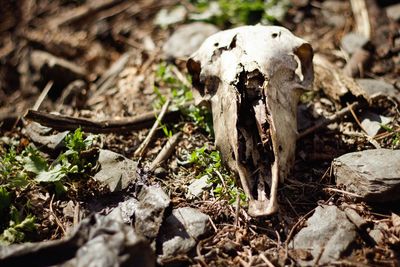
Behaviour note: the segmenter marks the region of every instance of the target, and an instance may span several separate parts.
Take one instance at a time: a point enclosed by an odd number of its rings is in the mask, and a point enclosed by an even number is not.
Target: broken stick
[[[138,157],[142,157],[149,144],[155,133],[163,118],[165,114],[168,109],[169,103],[170,105],[170,100],[167,100],[162,107],[162,108],[156,120],[148,134],[145,139],[137,149],[134,153],[134,156]]]
[[[354,102],[336,113],[330,117],[321,119],[318,123],[302,132],[298,134],[297,139],[298,140],[303,138],[306,136],[311,134],[324,127],[325,127],[330,124],[335,122],[344,116],[350,113],[352,109],[356,108],[360,106],[360,102]]]
[[[172,153],[179,140],[179,139],[182,134],[183,133],[179,132],[170,137],[165,145],[157,156],[151,164],[149,168],[150,173],[151,172],[155,170],[156,168],[157,167],[169,157]]]
[[[80,118],[68,116],[52,114],[44,112],[29,110],[24,118],[41,124],[59,131],[72,130],[79,128],[86,132],[95,133],[121,133],[134,130],[139,130],[150,127],[154,122],[156,120],[154,112],[148,112],[129,118],[118,120],[111,120],[95,121],[85,118]],[[180,110],[168,110],[164,117],[164,121],[167,122],[175,121],[180,117]]]

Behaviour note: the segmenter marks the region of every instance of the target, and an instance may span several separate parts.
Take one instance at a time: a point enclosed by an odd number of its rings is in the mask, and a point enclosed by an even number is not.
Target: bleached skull
[[[296,108],[301,92],[311,86],[313,79],[313,51],[311,45],[299,38],[283,27],[259,25],[255,26],[245,26],[217,33],[209,37],[186,63],[193,82],[195,99],[198,104],[205,101],[209,103],[212,111],[216,146],[221,151],[223,159],[227,165],[239,175],[242,186],[249,199],[249,215],[254,216],[261,216],[275,213],[278,209],[277,197],[278,181],[283,182],[294,163],[295,149],[297,133]],[[270,195],[268,200],[267,194],[268,190]]]

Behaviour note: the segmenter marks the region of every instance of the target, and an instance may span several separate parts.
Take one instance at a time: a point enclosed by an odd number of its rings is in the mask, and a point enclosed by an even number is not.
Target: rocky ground
[[[299,1],[278,1],[266,6],[249,5],[246,1],[151,1],[102,0],[98,1],[25,1],[5,1],[0,7],[0,235],[0,266],[50,266],[151,266],[155,265],[188,266],[398,266],[400,259],[400,114],[398,106],[400,102],[400,5],[393,1]],[[209,110],[194,106],[190,79],[186,67],[188,56],[197,49],[206,37],[220,30],[261,21],[284,26],[311,44],[314,50],[315,79],[313,90],[302,94],[298,109],[298,137],[295,165],[291,174],[278,189],[279,212],[274,216],[251,218],[247,212],[247,200],[234,175],[222,163],[220,154],[215,148]],[[218,2],[221,13],[214,10]]]

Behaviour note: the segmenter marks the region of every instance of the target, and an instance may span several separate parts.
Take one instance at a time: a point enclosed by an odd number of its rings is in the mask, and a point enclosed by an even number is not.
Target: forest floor
[[[159,265],[240,266],[296,266],[310,257],[309,252],[293,249],[291,243],[318,206],[335,206],[341,211],[352,209],[361,221],[356,230],[357,235],[336,259],[325,265],[344,266],[400,266],[400,207],[397,202],[375,203],[363,199],[336,183],[332,161],[346,153],[381,148],[400,149],[400,50],[399,13],[387,15],[387,9],[397,1],[354,1],[368,4],[366,8],[356,9],[367,12],[367,19],[354,15],[356,8],[347,1],[292,1],[282,17],[269,20],[288,29],[311,44],[315,53],[327,60],[327,68],[345,72],[346,77],[374,79],[389,87],[391,92],[369,102],[350,91],[343,93],[322,87],[332,81],[316,76],[313,90],[302,95],[299,107],[298,131],[304,134],[297,141],[295,165],[291,174],[278,188],[279,212],[269,217],[252,218],[248,215],[245,196],[234,176],[222,163],[220,154],[215,148],[209,110],[193,105],[190,77],[186,68],[187,50],[193,44],[182,36],[167,52],[164,45],[178,28],[200,18],[199,8],[208,9],[190,1],[160,0],[125,1],[121,0],[83,1],[4,1],[0,8],[0,231],[0,244],[35,242],[61,239],[91,213],[107,215],[122,201],[137,197],[138,185],[159,185],[169,197],[172,209],[192,207],[209,216],[211,231],[201,237],[192,251],[157,259]],[[137,180],[119,189],[92,179],[99,171],[99,150],[118,153],[135,163]],[[242,7],[216,17],[203,17],[221,30],[253,22],[253,14]],[[137,151],[148,135],[151,127],[166,102],[170,102],[168,110],[144,151]],[[205,176],[208,184],[195,196],[188,194],[188,186]],[[381,123],[375,133],[362,123],[367,116],[381,116]],[[153,168],[154,161],[168,141],[178,138],[165,158]],[[349,32],[365,32],[366,26],[370,36],[357,35],[356,41],[344,41]],[[316,127],[321,120],[342,114],[327,125]],[[323,260],[324,248],[313,264]],[[356,48],[349,53],[345,45]],[[242,5],[233,0],[229,5]],[[166,12],[174,8],[175,14]],[[171,213],[167,208],[164,217]]]

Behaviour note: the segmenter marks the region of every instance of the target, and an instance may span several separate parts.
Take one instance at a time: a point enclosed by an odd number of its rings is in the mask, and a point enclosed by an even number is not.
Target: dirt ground
[[[365,105],[360,98],[350,93],[338,97],[323,90],[321,78],[316,77],[314,90],[302,96],[299,106],[301,120],[298,127],[300,133],[312,128],[323,118],[329,118],[355,102],[360,103],[339,119],[298,139],[295,165],[292,173],[279,188],[279,214],[253,219],[246,212],[246,205],[230,204],[232,199],[206,190],[199,198],[187,199],[187,188],[191,181],[204,171],[200,165],[184,163],[192,152],[204,146],[210,151],[215,150],[213,136],[204,125],[176,111],[170,112],[141,157],[134,153],[148,134],[158,109],[162,106],[160,94],[177,102],[178,98],[171,87],[177,84],[191,88],[184,58],[171,60],[165,58],[162,47],[178,26],[189,23],[188,16],[168,26],[155,25],[154,21],[160,10],[184,5],[189,15],[197,7],[189,1],[161,0],[122,1],[118,0],[84,1],[62,0],[42,1],[24,0],[20,1],[1,1],[0,10],[0,138],[2,161],[12,145],[18,155],[31,144],[35,145],[51,163],[57,158],[57,149],[49,150],[32,139],[30,124],[42,121],[36,116],[25,117],[28,110],[35,109],[41,114],[54,113],[76,118],[85,118],[87,123],[84,132],[98,134],[93,149],[109,149],[139,163],[139,171],[145,184],[160,184],[170,198],[174,208],[190,206],[198,209],[211,217],[213,232],[199,242],[193,254],[175,255],[158,264],[176,264],[199,266],[297,266],[297,260],[308,256],[290,249],[289,245],[318,205],[333,205],[343,209],[349,206],[360,215],[371,229],[376,225],[385,225],[384,237],[380,243],[371,242],[368,238],[358,238],[350,251],[331,266],[400,266],[400,225],[396,219],[400,213],[398,202],[386,204],[371,204],[360,200],[350,193],[336,185],[331,166],[333,159],[350,152],[376,148],[400,149],[400,113],[396,101],[382,99],[371,105]],[[66,193],[58,196],[55,184],[33,182],[12,192],[13,204],[22,216],[35,215],[35,231],[26,231],[22,242],[60,239],[81,220],[93,212],[105,214],[119,201],[134,194],[134,185],[119,192],[110,192],[92,179],[93,173],[86,173],[85,180],[71,174],[65,179]],[[354,15],[350,1],[293,1],[283,20],[276,23],[287,28],[311,44],[315,54],[323,55],[336,70],[345,69],[351,60],[341,47],[341,41],[346,34],[363,27]],[[371,32],[367,58],[354,59],[352,77],[357,78],[371,78],[387,82],[400,91],[400,40],[399,23],[386,16],[385,8],[397,1],[374,1],[366,0]],[[391,118],[390,124],[371,139],[360,126],[359,117],[366,110]],[[145,174],[145,170],[156,157],[171,135],[181,132],[176,148],[163,164],[153,172]],[[72,74],[56,68],[44,69],[39,64],[41,54],[37,51],[43,51],[74,64],[67,67]],[[91,126],[89,122],[108,121],[126,121],[142,114],[150,114],[140,126],[118,125],[103,130],[97,125]],[[53,129],[51,134],[76,129],[80,124],[75,121],[43,123]],[[6,230],[9,219],[8,215],[0,219],[0,232]],[[2,171],[0,178],[0,187],[8,184],[9,177]],[[219,29],[235,27],[237,23],[218,24]],[[161,68],[174,78],[172,82],[160,74]],[[71,217],[66,211],[67,206],[76,211]],[[84,155],[90,163],[92,154],[86,151]]]

